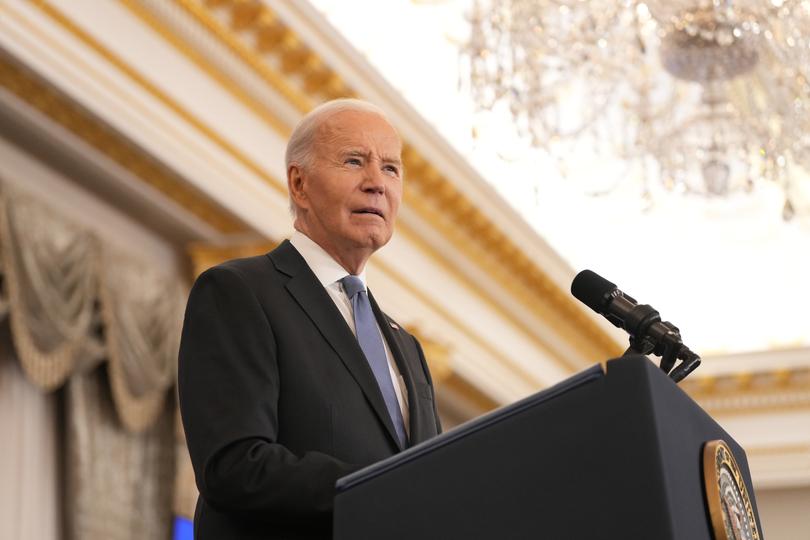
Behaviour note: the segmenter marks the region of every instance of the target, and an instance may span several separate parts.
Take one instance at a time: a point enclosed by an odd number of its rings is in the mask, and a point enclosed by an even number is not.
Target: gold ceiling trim
[[[594,322],[539,268],[478,209],[407,142],[403,150],[403,159],[410,184],[415,184],[415,189],[406,188],[405,202],[444,233],[470,259],[477,262],[519,301],[585,357],[600,360],[621,354],[621,347]],[[227,27],[202,4],[191,0],[174,0],[188,13],[260,75],[271,72],[274,88],[280,75],[271,68],[263,55],[274,54],[288,77],[303,81],[303,94],[287,85],[284,92],[292,92],[299,97],[291,101],[303,114],[309,110],[308,104],[336,97],[355,94],[331,69],[287,27],[268,6],[257,0],[219,0],[207,2],[208,6],[228,9],[231,28]],[[245,46],[242,35],[253,34],[253,48]],[[566,359],[559,359],[569,369],[580,368]],[[327,81],[326,86],[319,86],[317,81]]]
[[[136,0],[119,0],[126,8],[187,58],[224,88],[235,98],[274,130],[287,138],[291,132],[290,127],[268,108],[252,97],[230,78],[199,52],[155,16],[140,2]]]
[[[288,82],[286,78],[254,54],[253,50],[234,34],[226,30],[217,18],[211,14],[205,6],[192,0],[174,0],[176,4],[226,46],[258,75],[292,104],[301,112],[306,112],[313,107],[312,101],[293,88]],[[266,14],[251,2],[233,2],[232,24],[238,28],[242,25],[242,21],[255,19],[263,37],[261,43],[280,45],[290,33],[283,25],[278,24],[278,19],[268,10]]]
[[[278,192],[286,194],[285,186],[208,125],[190,112],[111,51],[90,35],[75,24],[58,9],[46,0],[32,0],[34,5],[55,22],[135,82],[155,98],[221,148],[249,170],[261,178]]]
[[[61,53],[67,56],[80,70],[84,74],[99,82],[103,82],[112,93],[127,101],[134,111],[143,118],[147,118],[156,125],[170,133],[173,138],[192,149],[199,158],[208,162],[212,169],[216,169],[224,178],[233,177],[232,173],[210,158],[207,154],[207,149],[191,139],[162,118],[127,94],[106,75],[67,49],[62,48]],[[179,192],[177,197],[171,197],[178,185],[186,189],[199,194],[213,207],[219,208],[218,213],[222,216],[228,215],[228,220],[238,223],[238,227],[220,229],[216,222],[222,220],[212,215],[212,220],[207,220],[201,216],[203,220],[216,229],[226,234],[243,233],[250,231],[244,223],[209,198],[204,196],[200,191],[182,181],[182,177],[163,166],[171,174],[177,176],[178,184],[167,186],[167,191],[161,191],[167,196],[174,199],[176,203],[193,213],[196,213],[193,205],[189,206],[185,197]],[[7,4],[0,4],[0,9],[3,9],[39,41],[54,49],[59,49],[60,45],[47,33],[43,31],[20,13],[15,11]],[[61,74],[70,76],[74,83],[78,84],[79,80],[75,75],[64,70]],[[77,104],[71,99],[75,106],[84,111],[86,116],[94,118],[91,113]],[[153,179],[151,175],[144,178],[147,184]],[[137,147],[133,142],[127,140],[127,144]],[[144,151],[144,156],[149,157],[149,153]]]
[[[801,390],[810,392],[810,368],[798,367],[789,369],[779,368],[754,372],[741,372],[719,376],[700,376],[695,374],[681,382],[679,386],[691,395],[701,397],[729,394],[733,394],[740,391],[772,391]]]
[[[66,129],[149,186],[169,197],[176,203],[223,234],[239,233],[246,229],[243,224],[215,205],[205,196],[194,189],[179,177],[154,160],[145,152],[122,137],[110,127],[92,116],[85,110],[71,100],[47,85],[27,69],[14,63],[8,57],[0,56],[0,84],[30,106]]]
[[[755,372],[744,372],[720,376],[698,377],[694,376],[681,382],[680,387],[711,413],[739,413],[774,411],[801,408],[810,408],[810,368],[794,368]]]
[[[756,414],[779,413],[796,410],[807,410],[810,406],[810,395],[805,394],[796,396],[791,396],[787,399],[779,399],[775,396],[751,395],[741,394],[724,400],[704,399],[695,400],[702,409],[712,416],[721,415],[731,415],[736,416]]]

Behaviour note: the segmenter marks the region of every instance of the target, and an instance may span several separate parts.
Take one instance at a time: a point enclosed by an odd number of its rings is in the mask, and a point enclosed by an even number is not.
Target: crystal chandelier
[[[618,157],[640,163],[646,187],[656,178],[669,190],[718,197],[752,190],[756,183],[765,180],[776,182],[785,192],[783,215],[788,220],[798,211],[810,213],[810,42],[810,0],[646,0],[475,0],[471,14],[472,33],[464,52],[470,60],[470,85],[474,100],[480,109],[507,108],[519,131],[535,146],[553,153],[571,141],[584,139]]]

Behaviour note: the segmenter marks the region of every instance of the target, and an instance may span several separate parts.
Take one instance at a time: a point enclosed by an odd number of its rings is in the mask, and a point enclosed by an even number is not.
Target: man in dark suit
[[[365,287],[365,265],[371,255],[390,240],[402,194],[401,141],[381,110],[358,100],[339,100],[322,105],[306,116],[291,134],[286,157],[288,183],[296,233],[277,248],[264,256],[230,261],[205,271],[197,280],[188,299],[179,359],[179,393],[183,423],[200,494],[195,517],[195,537],[200,540],[329,538],[336,479],[438,434],[440,427],[430,375],[419,342],[383,313]]]

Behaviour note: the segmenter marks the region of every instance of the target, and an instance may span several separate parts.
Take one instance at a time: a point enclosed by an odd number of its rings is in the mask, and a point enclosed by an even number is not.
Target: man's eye
[[[362,165],[362,163],[360,159],[355,157],[350,157],[345,160],[345,164],[357,166]]]
[[[393,174],[396,176],[399,176],[399,168],[395,166],[389,165],[388,165],[384,167],[384,170]]]

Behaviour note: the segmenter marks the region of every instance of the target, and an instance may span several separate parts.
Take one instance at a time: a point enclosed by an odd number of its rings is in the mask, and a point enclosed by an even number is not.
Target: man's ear
[[[306,178],[302,167],[296,163],[291,163],[287,170],[288,188],[291,198],[295,204],[300,208],[306,207],[307,198],[305,186]]]

